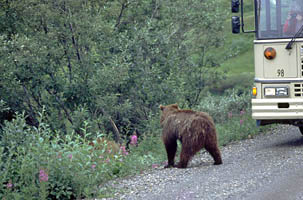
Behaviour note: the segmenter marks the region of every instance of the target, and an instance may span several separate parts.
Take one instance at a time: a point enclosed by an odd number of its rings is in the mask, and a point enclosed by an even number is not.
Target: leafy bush
[[[246,91],[252,87],[253,83],[253,75],[251,74],[240,74],[242,75],[237,74],[235,75],[230,75],[225,77],[221,79],[217,79],[217,80],[213,86],[210,90],[212,93],[221,95],[225,93],[230,93],[230,90],[235,90],[239,93],[242,93]]]
[[[229,113],[228,119],[224,122],[218,123],[216,126],[217,131],[220,145],[226,145],[233,141],[241,140],[244,139],[252,137],[257,134],[258,134],[260,128],[256,126],[256,122],[251,117],[251,112],[241,111],[237,113],[234,112],[233,114]]]
[[[110,142],[109,140],[103,140],[103,143],[96,148],[86,139],[90,134],[84,131],[90,126],[86,122],[83,129],[84,137],[72,133],[63,138],[60,137],[58,133],[53,133],[47,124],[40,121],[39,128],[28,127],[25,122],[24,115],[17,115],[16,119],[10,123],[6,122],[3,128],[3,137],[0,143],[0,199],[15,199],[21,197],[27,199],[73,199],[93,196],[98,190],[98,186],[110,178],[116,176],[123,164],[122,162],[126,153],[123,149],[113,152],[107,148]],[[96,140],[92,143],[96,144],[98,141]],[[99,138],[104,136],[99,134]]]
[[[83,120],[91,121],[91,132],[104,132],[108,133],[113,130],[109,121],[109,117],[114,121],[122,134],[126,135],[128,130],[139,129],[144,130],[146,123],[140,123],[148,119],[150,113],[156,114],[159,103],[169,103],[181,101],[192,107],[198,103],[206,88],[210,86],[219,76],[215,71],[208,69],[217,65],[217,56],[213,56],[210,51],[224,44],[223,25],[225,18],[220,5],[211,0],[200,1],[196,0],[189,2],[181,0],[173,1],[135,0],[130,3],[126,1],[86,1],[82,0],[53,2],[49,1],[31,0],[28,4],[24,4],[19,1],[4,1],[0,9],[0,13],[11,13],[2,16],[0,26],[0,86],[1,98],[6,101],[12,111],[25,112],[33,125],[37,126],[37,119],[39,111],[45,106],[46,112],[45,122],[49,124],[52,130],[60,130],[63,135],[74,129],[80,135]]]
[[[159,136],[142,136],[140,145],[136,148],[131,146],[128,152],[124,146],[120,146],[100,134],[93,141],[90,133],[86,131],[90,129],[88,122],[84,122],[82,127],[83,137],[78,135],[73,132],[63,137],[60,133],[53,132],[42,120],[43,114],[39,117],[39,127],[30,127],[26,123],[24,114],[18,114],[12,122],[5,122],[3,129],[3,136],[0,142],[0,199],[74,199],[94,197],[99,195],[103,191],[100,185],[115,177],[138,173],[138,172],[155,163],[161,162],[165,157],[164,149]]]
[[[230,115],[234,115],[236,113],[245,112],[250,110],[250,105],[251,95],[247,92],[242,93],[244,94],[239,95],[237,90],[231,90],[229,94],[222,96],[218,96],[212,95],[210,94],[201,101],[197,108],[197,109],[208,113],[213,117],[215,122],[218,123],[222,123],[226,122],[229,118]]]

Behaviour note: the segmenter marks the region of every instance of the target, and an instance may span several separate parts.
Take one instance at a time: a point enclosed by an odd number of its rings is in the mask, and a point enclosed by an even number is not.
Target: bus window
[[[292,36],[300,29],[303,24],[303,10],[300,5],[299,2],[294,1],[290,4],[286,20],[283,28],[283,32],[285,35],[289,35]]]
[[[258,39],[290,38],[298,31],[303,24],[303,0],[257,0],[258,5],[257,6],[258,31],[257,35]]]

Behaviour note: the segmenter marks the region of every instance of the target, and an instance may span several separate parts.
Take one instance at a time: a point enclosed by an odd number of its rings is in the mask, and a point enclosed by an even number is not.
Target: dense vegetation
[[[251,36],[240,36],[238,41],[230,38],[230,22],[225,21],[229,11],[229,1],[195,0],[188,1],[128,0],[97,1],[93,0],[14,0],[8,1],[0,0],[0,95],[0,199],[68,199],[98,196],[106,193],[101,185],[112,178],[131,174],[153,165],[161,163],[166,157],[160,140],[159,115],[159,104],[177,103],[183,108],[192,108],[208,112],[214,117],[219,133],[220,144],[223,145],[236,138],[244,138],[257,132],[249,112],[250,95],[246,88],[250,86],[250,73],[241,73],[252,71],[252,67],[243,71],[243,64],[247,64],[245,57],[232,74],[230,67],[238,55],[251,51]],[[135,129],[140,133],[139,146],[125,150],[125,142]]]
[[[91,120],[93,130],[111,131],[108,117],[111,117],[124,133],[134,127],[144,130],[145,126],[151,115],[156,113],[160,103],[164,104],[178,102],[183,105],[193,107],[203,98],[204,90],[212,85],[221,77],[211,68],[217,66],[218,59],[208,52],[212,49],[223,44],[223,37],[222,33],[224,16],[220,12],[218,5],[212,1],[193,1],[189,2],[177,1],[160,2],[156,1],[89,1],[85,0],[73,1],[32,1],[2,1],[1,40],[2,45],[1,52],[1,89],[2,99],[6,102],[13,112],[20,112],[25,111],[31,124],[37,126],[37,115],[45,105],[46,120],[54,131],[60,129],[64,131],[73,130],[80,134],[83,120]]]

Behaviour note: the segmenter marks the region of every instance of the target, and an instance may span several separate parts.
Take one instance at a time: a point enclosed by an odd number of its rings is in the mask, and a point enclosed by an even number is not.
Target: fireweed
[[[48,174],[44,171],[46,170],[41,169],[39,172],[39,181],[42,182],[47,182],[48,180]]]
[[[120,151],[108,153],[106,144],[102,145],[96,149],[89,145],[89,141],[86,136],[81,137],[74,133],[68,134],[65,138],[59,137],[59,134],[53,133],[49,127],[41,121],[40,126],[36,128],[27,126],[23,115],[18,115],[13,122],[7,122],[3,128],[3,136],[0,142],[0,199],[14,199],[15,196],[20,196],[26,199],[59,199],[90,198],[98,195],[100,185],[105,182],[115,177],[120,176],[120,172],[124,173],[127,169],[123,170],[129,153],[123,145]],[[104,136],[101,134],[97,134],[96,140]]]

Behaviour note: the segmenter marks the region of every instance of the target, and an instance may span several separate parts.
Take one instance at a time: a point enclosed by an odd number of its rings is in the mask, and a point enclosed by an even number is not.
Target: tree
[[[202,95],[202,91],[215,80],[215,76],[208,77],[210,73],[215,74],[211,68],[215,65],[215,58],[209,55],[209,51],[222,44],[222,25],[224,18],[220,17],[220,11],[217,3],[209,0],[202,1],[194,0],[190,1],[128,0],[103,1],[89,0],[53,0],[5,1],[1,0],[0,16],[3,20],[0,26],[0,40],[4,45],[0,47],[1,62],[0,89],[1,97],[13,111],[25,111],[28,116],[28,121],[33,125],[37,125],[37,115],[45,106],[47,118],[54,130],[59,129],[66,130],[72,128],[80,134],[84,119],[89,121],[92,130],[112,131],[109,116],[122,132],[126,133],[135,127],[143,130],[151,116],[158,112],[158,105],[179,102],[192,106],[197,105]]]

